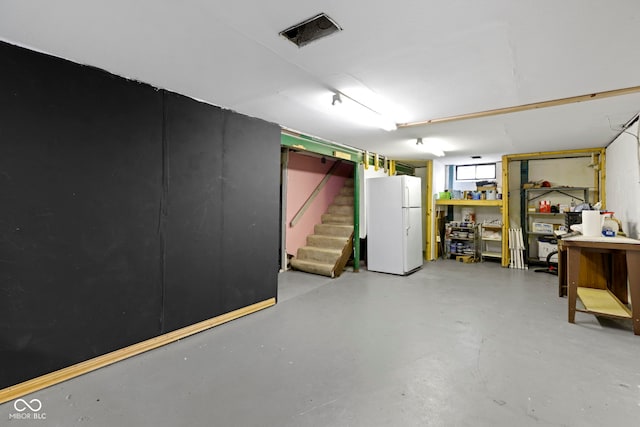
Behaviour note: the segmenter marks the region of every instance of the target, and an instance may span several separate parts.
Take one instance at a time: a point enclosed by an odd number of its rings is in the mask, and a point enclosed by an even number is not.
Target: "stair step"
[[[340,205],[344,205],[353,206],[354,202],[354,197],[352,196],[348,196],[339,194],[337,195],[336,195],[333,201],[333,204]]]
[[[343,215],[327,213],[321,216],[322,222],[324,224],[340,224],[353,225],[354,221],[353,219],[353,215]]]
[[[316,224],[314,228],[315,234],[325,235],[329,236],[350,237],[353,232],[354,227],[352,225],[330,224]]]
[[[353,205],[339,205],[333,204],[328,207],[326,213],[330,214],[343,215],[348,215],[353,216],[354,212],[354,208]]]
[[[339,193],[341,195],[349,196],[353,196],[354,194],[354,188],[352,187],[342,187]]]
[[[313,261],[302,260],[295,258],[291,258],[291,265],[294,269],[307,272],[326,276],[333,277],[334,273],[333,274],[334,264],[321,263]]]
[[[340,249],[335,249],[318,247],[310,246],[305,246],[298,249],[296,258],[300,260],[310,261],[314,261],[322,263],[329,263],[335,265],[342,252]]]
[[[352,178],[347,178],[344,182],[344,186],[347,187],[353,187],[354,185],[354,179]]]
[[[314,234],[307,236],[307,245],[331,249],[342,249],[348,242],[348,237],[343,237],[331,236]]]

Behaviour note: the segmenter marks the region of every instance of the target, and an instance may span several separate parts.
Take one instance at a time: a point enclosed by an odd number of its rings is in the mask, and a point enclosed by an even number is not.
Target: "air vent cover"
[[[334,33],[342,30],[335,21],[323,13],[317,15],[291,27],[281,32],[280,35],[283,36],[299,47],[304,46],[314,41]]]

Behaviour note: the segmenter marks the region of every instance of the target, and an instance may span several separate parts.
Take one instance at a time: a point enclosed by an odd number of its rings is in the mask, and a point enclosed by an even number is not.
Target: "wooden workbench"
[[[562,244],[567,253],[568,311],[568,321],[574,324],[576,311],[602,316],[627,319],[632,319],[634,334],[640,335],[640,241],[623,237],[613,238],[576,236],[562,240]],[[586,309],[576,309],[577,297],[581,300]],[[631,298],[631,308],[628,307],[629,294]]]

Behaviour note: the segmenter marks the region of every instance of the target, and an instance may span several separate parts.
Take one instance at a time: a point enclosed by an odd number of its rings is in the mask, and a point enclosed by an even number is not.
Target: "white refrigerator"
[[[422,203],[421,178],[403,175],[399,176],[368,178],[366,182],[367,224],[367,270],[402,275],[408,274],[420,268],[423,264],[422,237]]]

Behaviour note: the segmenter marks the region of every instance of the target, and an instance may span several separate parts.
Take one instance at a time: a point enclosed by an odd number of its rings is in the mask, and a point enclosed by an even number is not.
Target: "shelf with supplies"
[[[502,224],[486,223],[479,226],[480,232],[480,254],[482,258],[493,258],[502,259],[502,231],[503,227]]]
[[[522,189],[522,197],[525,210],[522,217],[522,226],[526,254],[528,263],[546,263],[546,255],[553,240],[545,239],[544,236],[553,237],[555,232],[559,227],[568,225],[568,211],[577,204],[589,203],[590,187],[575,187],[558,186],[554,187],[526,188]],[[554,203],[549,200],[543,199],[552,199]],[[544,209],[550,211],[540,211]]]
[[[478,228],[475,223],[457,222],[450,222],[445,225],[445,254],[448,259],[454,256],[471,256],[473,260],[478,259]]]
[[[492,200],[481,200],[459,199],[436,199],[436,205],[449,206],[498,206],[500,207],[504,205],[502,199]]]
[[[504,199],[436,199],[436,206],[445,210],[449,224],[458,221],[458,225],[463,222],[472,223],[475,229],[474,240],[474,260],[490,259],[497,259],[502,261],[504,258],[504,251],[502,239],[503,227],[497,218],[502,218],[504,203]],[[484,243],[481,238],[481,228],[483,224],[489,225],[495,228],[497,232],[494,236],[495,241],[487,240]],[[445,241],[445,254],[452,255],[450,241]],[[453,243],[467,243],[461,239],[458,239]],[[469,211],[471,211],[471,217],[467,216]],[[469,247],[466,252],[470,252]]]
[[[579,187],[559,186],[554,187],[523,188],[524,192],[528,195],[526,201],[532,201],[551,194],[558,194],[570,198],[577,199],[583,202],[588,202],[589,187]],[[582,191],[583,193],[582,197],[578,197],[575,192]]]

